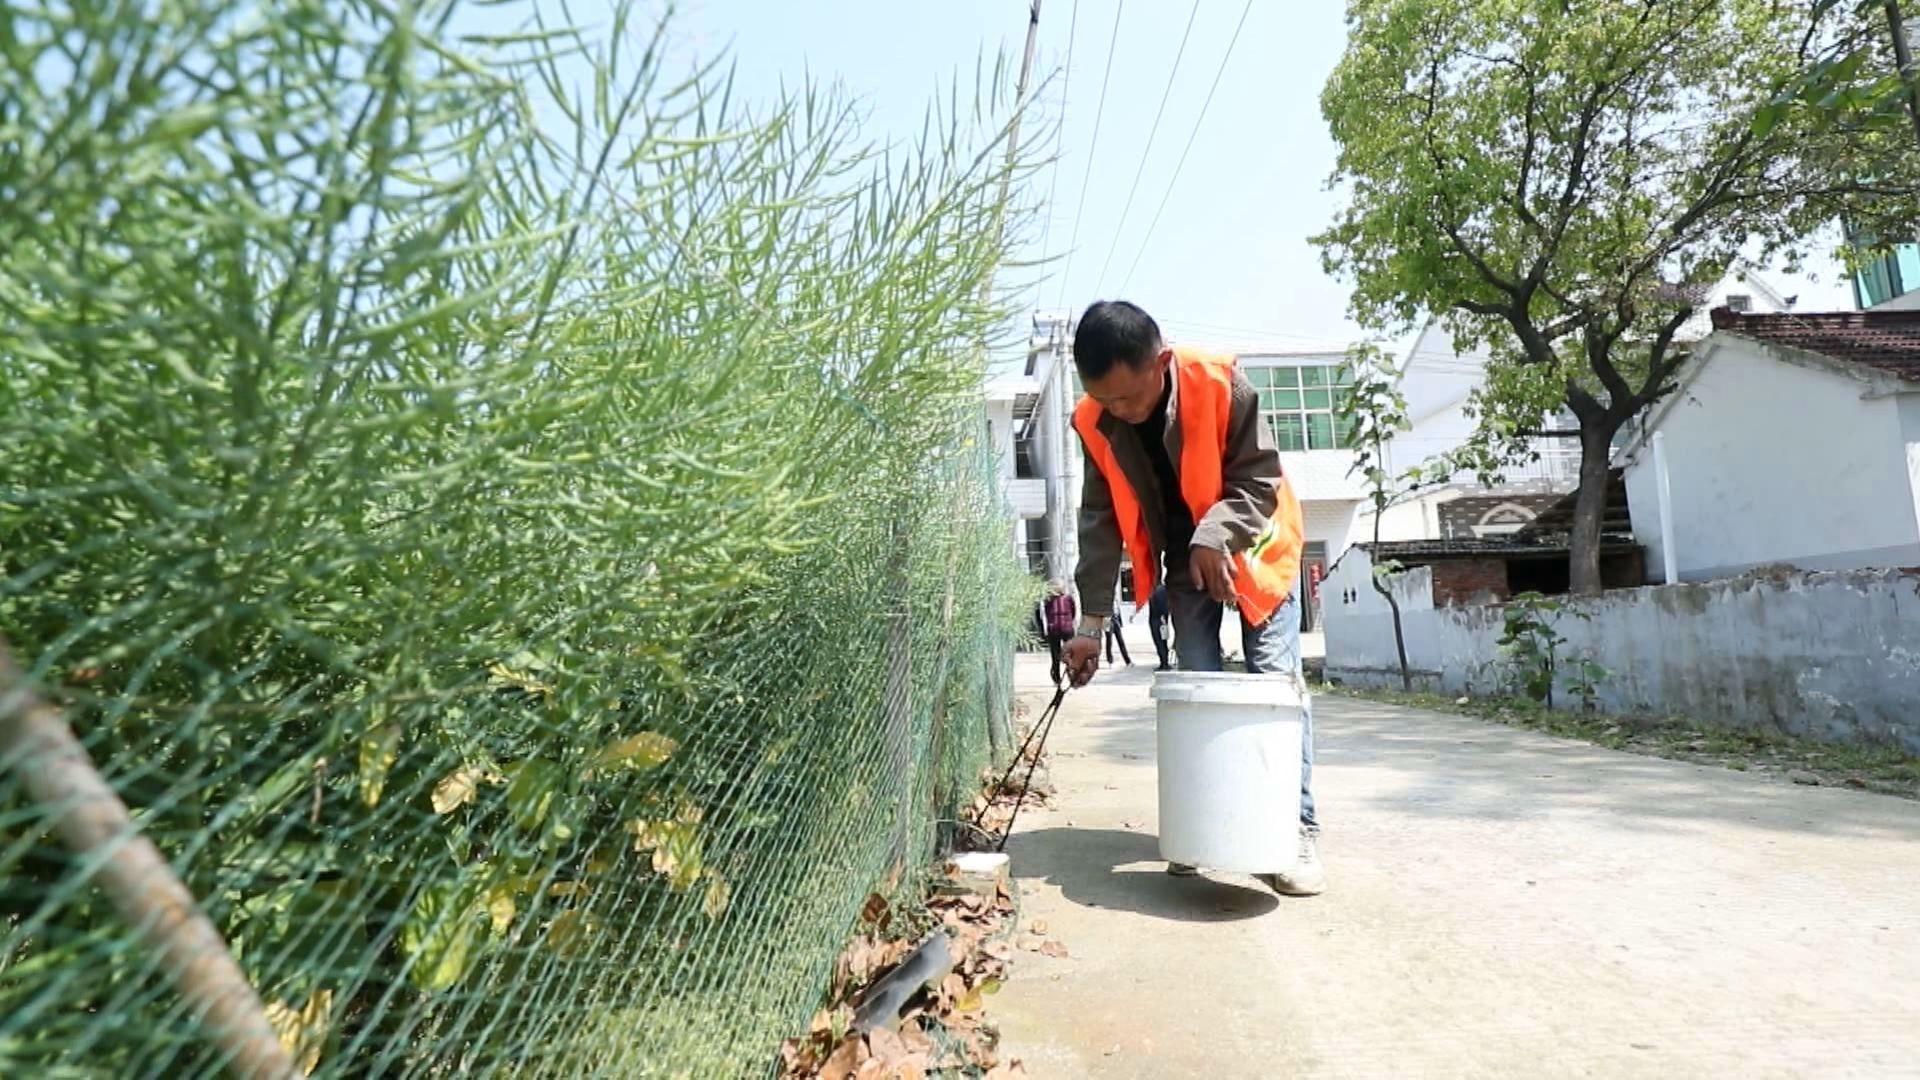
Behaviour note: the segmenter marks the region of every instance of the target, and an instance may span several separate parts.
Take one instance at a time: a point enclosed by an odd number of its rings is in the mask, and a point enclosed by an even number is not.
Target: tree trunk
[[[1377,583],[1377,587],[1388,602],[1392,615],[1393,626],[1399,666],[1402,680],[1403,691],[1410,694],[1413,689],[1403,630],[1401,610],[1397,600],[1383,583]]]
[[[1596,595],[1602,591],[1601,560],[1601,539],[1609,483],[1611,441],[1620,424],[1603,416],[1581,422],[1582,453],[1579,482],[1570,537],[1570,589],[1574,595]]]
[[[1374,554],[1379,550],[1382,518],[1384,513],[1384,499],[1376,499],[1373,532],[1373,551],[1369,552],[1372,582],[1375,589],[1388,603],[1391,613],[1399,666],[1404,692],[1411,694],[1413,689],[1403,630],[1401,609],[1397,601],[1379,568],[1371,565]]]

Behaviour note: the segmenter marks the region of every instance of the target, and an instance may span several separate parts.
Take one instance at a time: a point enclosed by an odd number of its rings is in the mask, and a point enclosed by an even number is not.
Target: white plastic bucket
[[[1234,872],[1259,873],[1287,870],[1296,860],[1301,776],[1302,690],[1291,675],[1172,672],[1157,674],[1151,693],[1157,704],[1158,777],[1160,852],[1169,861]]]

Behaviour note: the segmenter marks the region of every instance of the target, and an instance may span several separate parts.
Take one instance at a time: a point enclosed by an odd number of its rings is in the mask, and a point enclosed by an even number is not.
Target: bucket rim
[[[1247,705],[1298,709],[1308,696],[1298,678],[1290,673],[1255,674],[1239,672],[1174,672],[1156,673],[1150,692],[1150,699],[1185,703]]]

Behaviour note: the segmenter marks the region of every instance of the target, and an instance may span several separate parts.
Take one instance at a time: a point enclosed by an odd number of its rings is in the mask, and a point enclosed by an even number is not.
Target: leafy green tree
[[[1883,124],[1855,123],[1851,114],[1780,105],[1824,46],[1829,12],[1760,0],[1350,0],[1348,48],[1323,92],[1322,107],[1340,151],[1334,180],[1347,194],[1346,206],[1317,241],[1328,269],[1352,279],[1354,315],[1369,326],[1400,327],[1439,314],[1461,344],[1492,351],[1486,384],[1474,396],[1480,429],[1463,462],[1487,471],[1525,452],[1545,417],[1564,407],[1577,419],[1583,460],[1572,534],[1571,585],[1582,594],[1600,590],[1599,550],[1610,445],[1623,424],[1672,389],[1686,350],[1676,338],[1702,296],[1746,252],[1797,262],[1805,238],[1839,217],[1874,235],[1910,235],[1917,190],[1911,141]]]

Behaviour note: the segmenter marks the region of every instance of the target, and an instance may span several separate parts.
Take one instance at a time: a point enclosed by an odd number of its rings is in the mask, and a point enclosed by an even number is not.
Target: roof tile
[[[1711,312],[1715,330],[1815,353],[1896,376],[1907,381],[1920,382],[1920,311],[1878,311],[1831,313],[1743,314],[1722,307]]]

